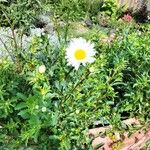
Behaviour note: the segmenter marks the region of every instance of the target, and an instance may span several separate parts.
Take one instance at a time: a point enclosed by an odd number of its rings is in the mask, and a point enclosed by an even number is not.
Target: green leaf
[[[18,104],[17,105],[15,108],[15,110],[19,110],[23,108],[26,108],[27,106],[25,102],[22,102]]]
[[[23,118],[26,119],[30,117],[29,112],[28,114],[28,110],[23,110],[19,112],[18,115],[19,115]]]
[[[28,98],[22,93],[17,93],[17,98],[21,99],[22,100],[26,100]]]
[[[52,121],[51,119],[51,125],[53,126],[57,125],[58,119],[58,113],[56,112],[54,113],[52,113],[51,117]]]

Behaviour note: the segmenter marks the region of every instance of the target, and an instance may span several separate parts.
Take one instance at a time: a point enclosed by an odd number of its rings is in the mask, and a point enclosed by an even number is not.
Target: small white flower
[[[36,104],[35,109],[39,109],[39,105],[37,105]]]
[[[148,103],[146,103],[146,106],[149,106],[150,104]]]
[[[137,33],[137,35],[141,36],[142,32],[138,30]]]
[[[68,65],[70,65],[74,67],[75,67],[76,71],[79,68],[80,64],[86,65],[86,63],[90,63],[94,62],[95,59],[94,56],[96,52],[94,48],[94,44],[91,44],[91,42],[87,41],[84,39],[80,37],[81,38],[78,38],[72,39],[67,49],[66,50],[66,56],[65,58],[67,59]]]
[[[42,107],[42,112],[46,112],[47,108],[46,107]]]
[[[44,72],[45,74],[46,69],[45,65],[43,65],[39,66],[39,70],[38,68],[39,73],[43,74]]]
[[[81,112],[78,110],[75,111],[77,115],[78,114]]]
[[[89,68],[90,73],[92,73],[96,70],[95,69],[93,66]]]

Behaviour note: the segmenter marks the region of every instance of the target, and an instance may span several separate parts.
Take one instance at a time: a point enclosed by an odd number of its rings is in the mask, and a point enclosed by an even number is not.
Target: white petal
[[[66,54],[65,58],[67,59],[67,65],[71,65],[71,66],[75,67],[75,68],[77,71],[81,63],[82,64],[85,66],[87,62],[91,63],[94,62],[95,59],[94,56],[96,53],[95,49],[94,48],[94,44],[89,41],[87,41],[84,39],[80,37],[81,38],[75,38],[70,41],[69,45],[66,50]],[[86,57],[84,59],[80,60],[76,59],[74,55],[74,54],[77,49],[80,49],[85,50],[86,54]]]

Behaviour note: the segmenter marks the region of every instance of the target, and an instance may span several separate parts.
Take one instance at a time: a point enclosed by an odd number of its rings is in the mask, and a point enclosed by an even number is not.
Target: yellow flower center
[[[75,58],[78,60],[82,60],[86,57],[86,53],[85,50],[79,49],[77,49],[74,54]]]

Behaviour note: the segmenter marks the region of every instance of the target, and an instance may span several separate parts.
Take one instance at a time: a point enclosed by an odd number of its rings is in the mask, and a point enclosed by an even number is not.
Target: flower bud
[[[41,65],[40,67],[39,65],[39,73],[43,74],[44,72],[45,74],[46,69],[45,65]]]
[[[46,107],[42,107],[42,112],[46,112],[47,108]]]

